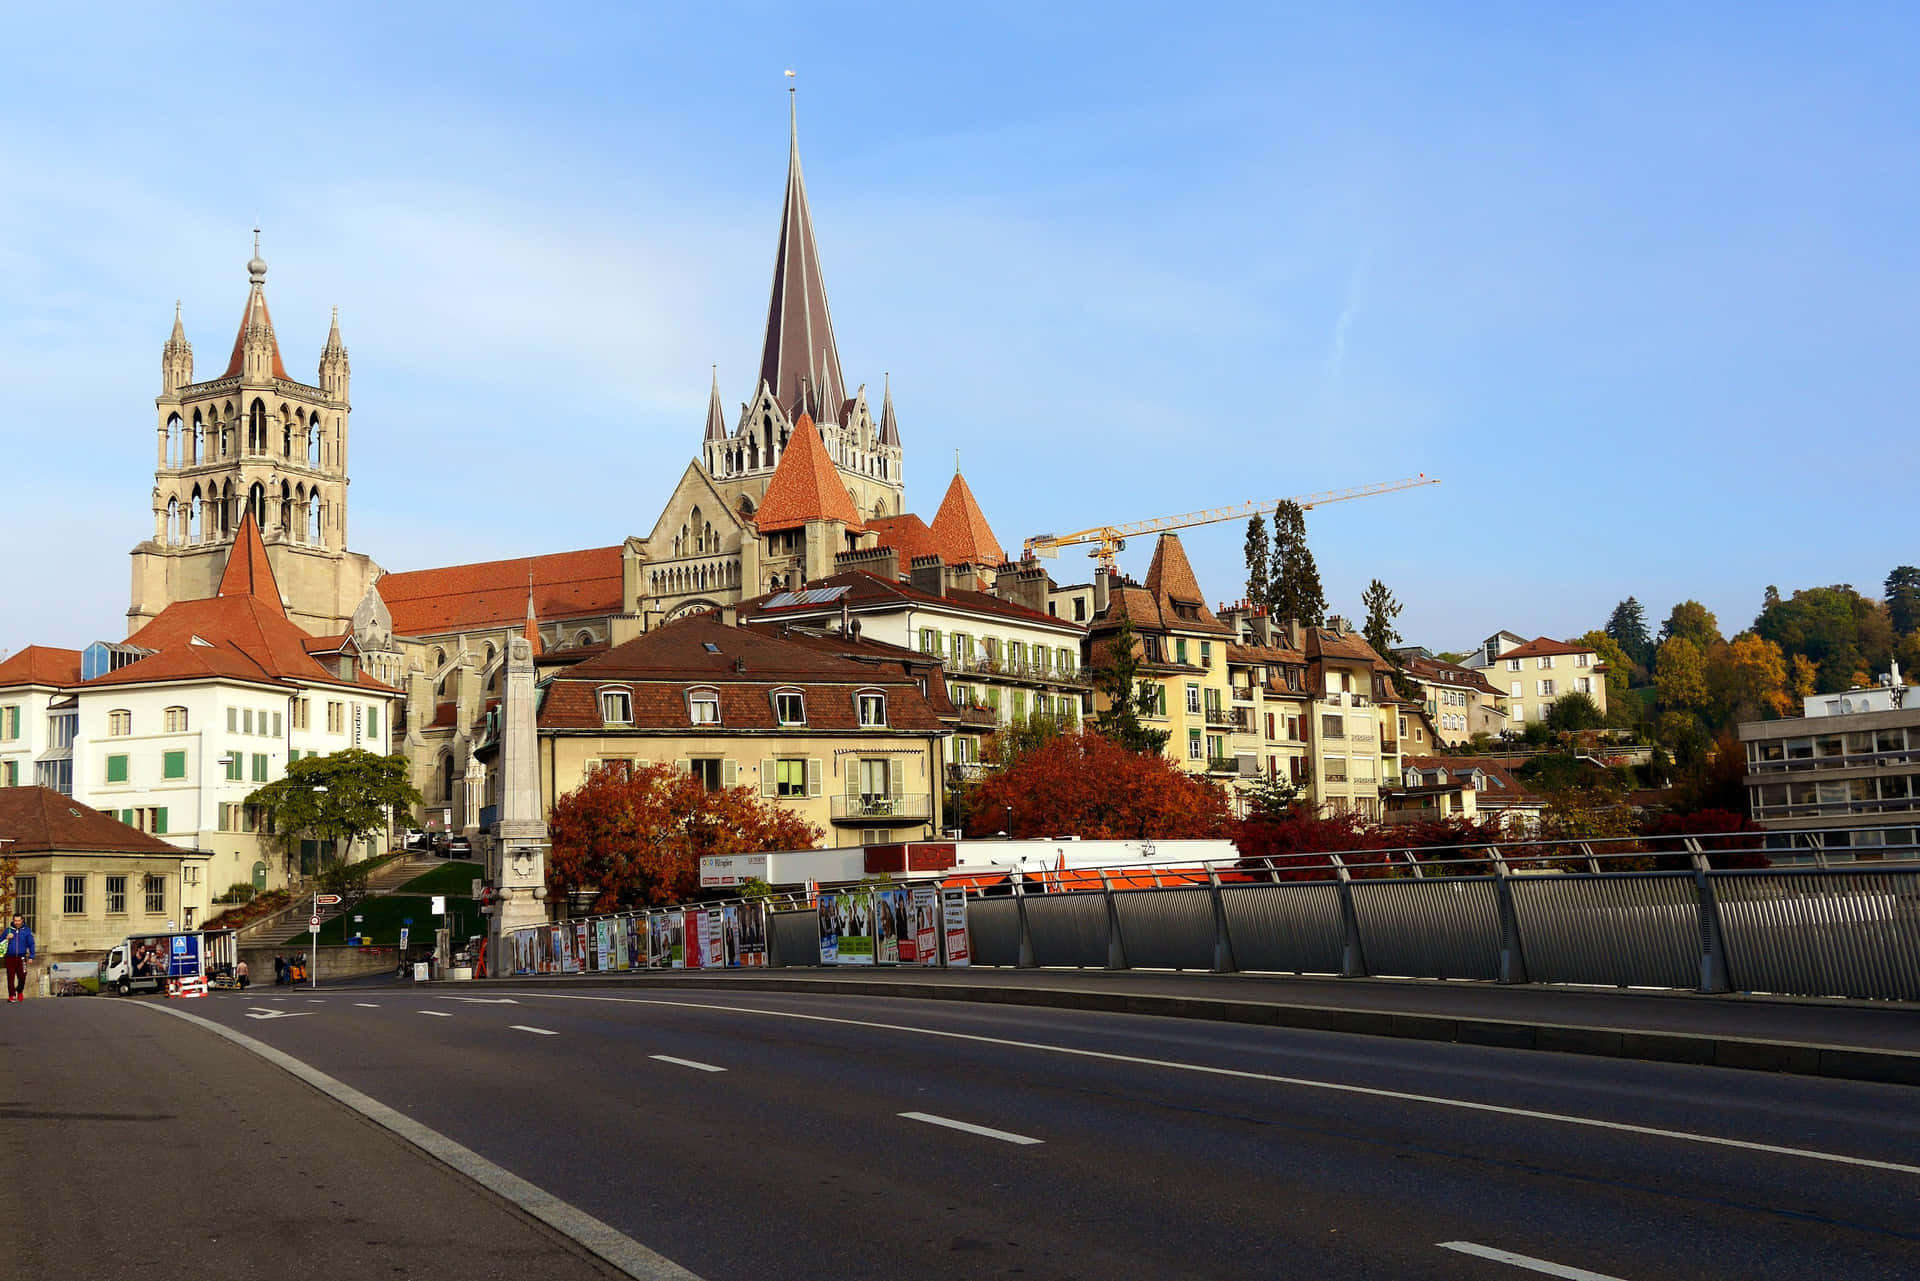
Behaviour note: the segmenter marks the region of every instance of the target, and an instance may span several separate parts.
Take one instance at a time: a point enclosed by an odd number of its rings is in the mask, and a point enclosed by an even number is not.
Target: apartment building
[[[1449,747],[1463,746],[1478,735],[1497,737],[1508,728],[1507,694],[1494,686],[1480,670],[1436,658],[1425,649],[1412,648],[1395,651],[1404,676],[1416,692],[1440,744]]]
[[[1583,645],[1538,637],[1529,641],[1503,630],[1488,638],[1464,666],[1480,672],[1496,691],[1504,693],[1509,727],[1517,732],[1529,724],[1545,722],[1557,698],[1575,692],[1589,696],[1603,716],[1607,710],[1605,668],[1596,651]]]
[[[1872,859],[1886,843],[1911,843],[1920,824],[1920,691],[1920,687],[1899,685],[1897,671],[1880,686],[1805,697],[1800,718],[1740,723],[1737,733],[1746,753],[1746,783],[1752,817],[1770,832],[1768,846],[1807,850],[1816,843],[1839,858]],[[1808,835],[1814,829],[1842,829],[1819,836]]]

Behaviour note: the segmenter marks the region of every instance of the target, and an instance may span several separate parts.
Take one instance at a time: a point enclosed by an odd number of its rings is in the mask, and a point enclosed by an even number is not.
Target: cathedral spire
[[[332,310],[330,330],[319,360],[319,386],[333,399],[343,402],[347,400],[350,375],[350,361],[340,335],[337,305]]]
[[[176,301],[176,312],[171,333],[163,348],[163,392],[170,393],[193,382],[193,359],[192,348],[185,335],[180,302]]]
[[[714,367],[709,406],[707,415],[704,440],[708,442],[725,442],[728,438],[723,409],[717,378],[717,365]]]
[[[526,618],[523,627],[523,634],[529,646],[532,655],[538,657],[543,651],[534,600],[534,569],[529,561],[528,578],[527,607]]]
[[[832,327],[798,149],[797,112],[790,92],[790,144],[789,167],[762,358],[761,377],[783,409],[838,423],[844,400],[844,382]]]
[[[884,375],[885,385],[882,413],[879,428],[879,443],[884,447],[897,448],[901,445],[890,388],[890,373]]]
[[[254,231],[254,255],[247,265],[250,281],[249,295],[228,367],[222,378],[244,378],[263,383],[269,378],[291,381],[283,364],[264,295],[264,284],[268,264],[260,256],[258,227]],[[250,354],[258,359],[249,361]]]

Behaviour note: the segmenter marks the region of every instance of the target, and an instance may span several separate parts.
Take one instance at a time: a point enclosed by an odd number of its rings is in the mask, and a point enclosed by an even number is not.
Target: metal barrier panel
[[[1650,986],[1692,990],[1700,983],[1702,942],[1699,900],[1692,871],[1516,876],[1508,880],[1529,980],[1534,982]]]
[[[1011,897],[983,898],[970,897],[967,901],[967,916],[971,947],[971,963],[975,966],[1018,966],[1020,953],[1019,904]]]
[[[1499,976],[1500,931],[1496,881],[1491,877],[1451,877],[1354,881],[1350,886],[1367,974],[1433,978],[1497,980]]]
[[[1027,921],[1035,965],[1043,967],[1105,968],[1108,962],[1109,924],[1104,893],[1081,892],[1025,896]]]
[[[1115,892],[1114,899],[1125,957],[1130,967],[1211,971],[1214,964],[1214,922],[1211,893],[1207,886]]]
[[[1285,882],[1271,885],[1228,885],[1221,888],[1222,903],[1236,967],[1244,971],[1339,974],[1343,965],[1344,931],[1337,882]]]
[[[818,909],[809,908],[798,911],[770,913],[771,927],[769,964],[773,966],[816,966],[821,963]]]
[[[1912,870],[1827,870],[1797,871],[1727,871],[1708,873],[1727,947],[1730,976],[1736,989],[1780,994],[1920,1001],[1920,873]]]

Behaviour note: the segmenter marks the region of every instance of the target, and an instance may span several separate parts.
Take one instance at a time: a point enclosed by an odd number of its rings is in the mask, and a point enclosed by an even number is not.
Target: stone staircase
[[[341,903],[319,908],[322,926],[336,917],[349,912],[364,898],[393,893],[407,882],[438,866],[451,862],[472,867],[474,877],[482,876],[481,863],[442,859],[419,851],[391,861],[372,873],[363,894],[344,896]],[[241,946],[262,946],[283,943],[301,928],[312,913],[312,889],[295,894],[290,905],[282,911],[252,923],[242,930],[239,939]]]

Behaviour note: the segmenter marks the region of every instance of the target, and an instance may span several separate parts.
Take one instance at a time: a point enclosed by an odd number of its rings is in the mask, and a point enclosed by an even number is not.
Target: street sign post
[[[316,908],[320,906],[329,906],[336,905],[342,902],[342,897],[337,894],[316,894],[315,901]]]
[[[318,914],[310,916],[309,922],[309,932],[317,935],[320,929],[321,922]]]

